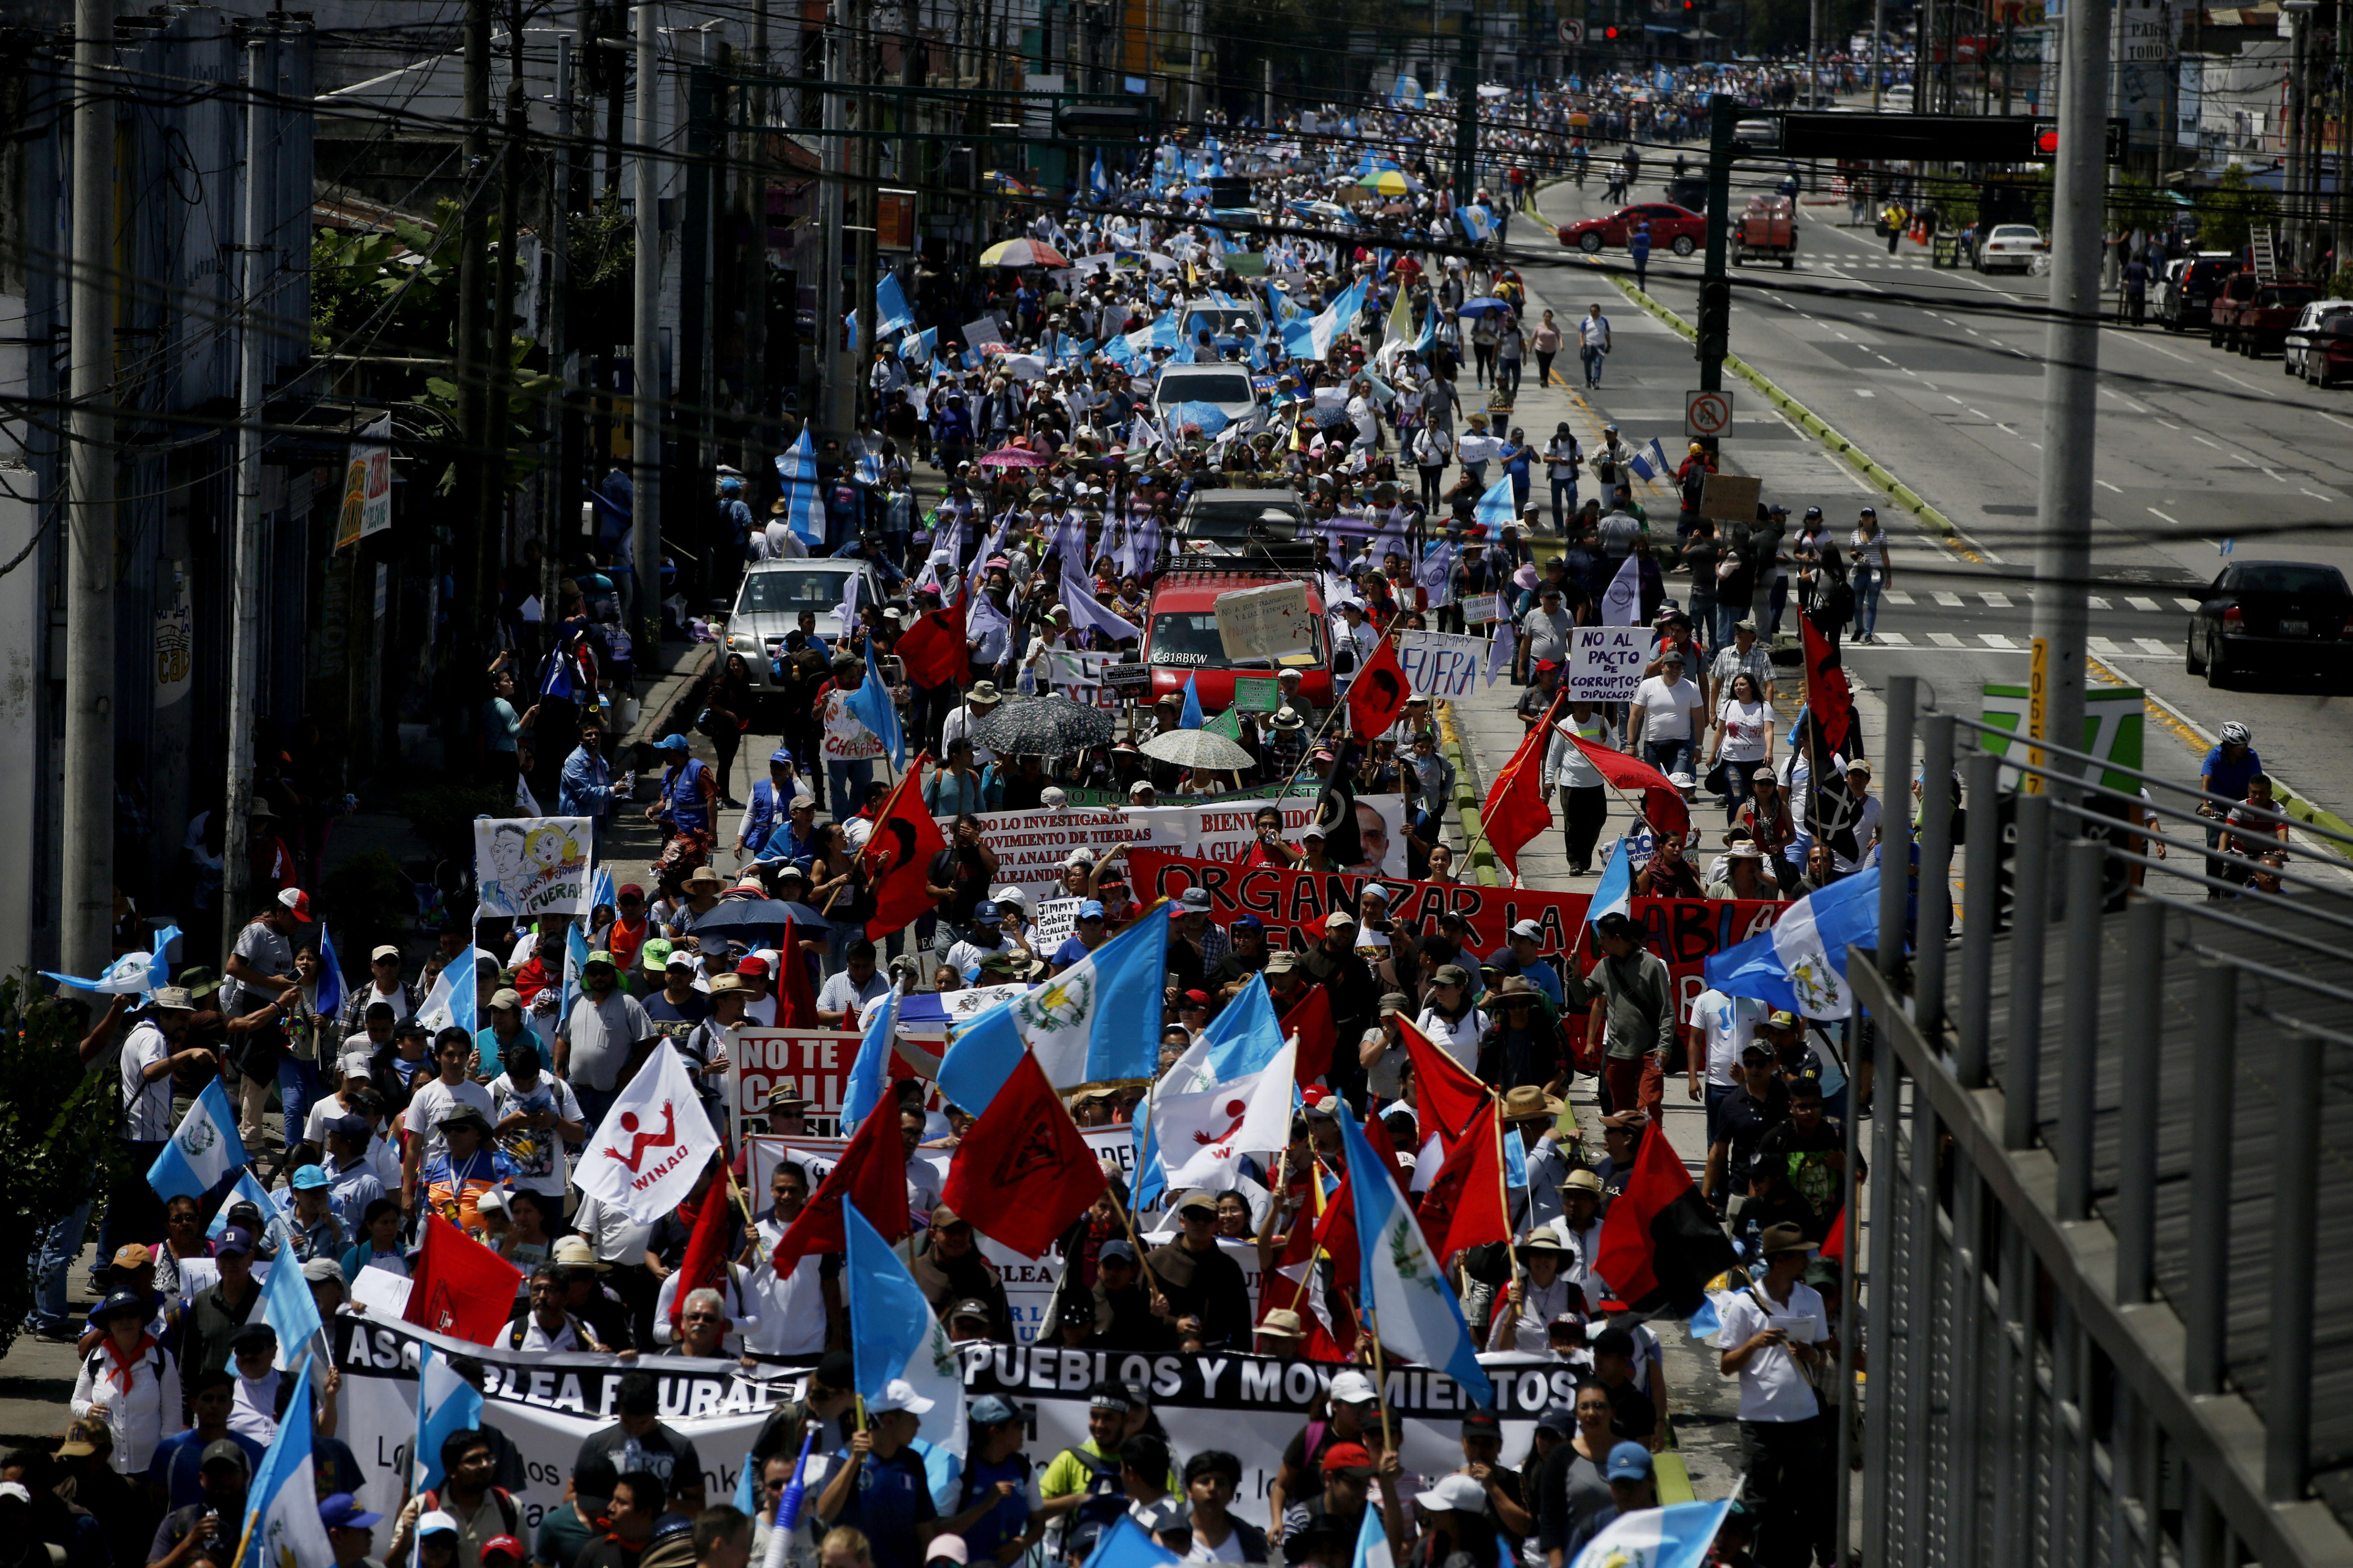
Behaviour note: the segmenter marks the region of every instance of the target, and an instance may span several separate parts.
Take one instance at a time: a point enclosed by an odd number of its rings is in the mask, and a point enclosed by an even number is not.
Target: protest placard
[[[1597,702],[1625,702],[1631,699],[1639,686],[1652,635],[1648,628],[1628,626],[1574,626],[1563,685],[1569,700]]]
[[[1475,689],[1490,647],[1484,637],[1410,631],[1398,634],[1398,653],[1412,693],[1437,700],[1465,698]]]
[[[1216,599],[1215,613],[1225,656],[1229,660],[1281,658],[1314,652],[1314,620],[1304,583],[1285,582],[1225,594]]]
[[[588,817],[481,817],[473,823],[479,908],[475,919],[534,918],[544,914],[584,915],[587,912],[593,842]]]
[[[1120,845],[1147,846],[1216,860],[1240,860],[1257,836],[1252,818],[1261,802],[1248,795],[1220,801],[1110,809],[1048,810],[980,813],[980,841],[997,859],[997,883],[1019,885],[1034,898],[1060,896],[1060,872],[1071,850],[1083,847],[1103,855]],[[1357,795],[1358,822],[1369,860],[1388,874],[1401,875],[1405,867],[1401,795]],[[1285,838],[1293,840],[1314,814],[1314,796],[1293,795],[1281,802]]]

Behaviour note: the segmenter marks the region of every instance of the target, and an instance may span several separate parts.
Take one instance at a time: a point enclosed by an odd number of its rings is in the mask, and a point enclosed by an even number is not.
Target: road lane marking
[[[2305,487],[2300,492],[2327,502],[2332,502],[2333,498],[2320,492],[2313,490]]]
[[[1979,637],[1981,641],[1989,647],[2006,651],[2016,651],[2018,645],[2009,637],[1996,633],[1980,633]]]
[[[1907,606],[1915,603],[1913,596],[1908,591],[1883,590],[1883,597],[1890,604]]]
[[[2106,611],[2110,609],[2111,605],[2108,600],[2100,596],[2094,595],[2087,597],[2086,603],[2088,607],[2094,610]]]
[[[1983,591],[1980,595],[1989,606],[2000,608],[2010,607],[2013,601],[2005,594],[1995,591]]]
[[[1947,591],[1934,591],[1932,596],[1937,604],[1949,607],[1960,607],[1964,604],[1960,595]]]
[[[1862,398],[1875,398],[1875,393],[1870,390],[1862,389],[1855,389],[1854,395]]]
[[[2201,607],[2200,601],[2186,597],[2176,596],[2173,601],[2177,606],[2185,612],[2195,613]]]
[[[1940,647],[1955,649],[1959,649],[1966,646],[1959,636],[1947,632],[1932,632],[1928,634],[1931,641]]]
[[[2113,658],[2122,651],[2116,643],[2105,637],[2091,636],[2086,638],[2087,647],[2095,654]]]
[[[2153,507],[2144,509],[2168,524],[2177,528],[2184,526],[2175,519]]]
[[[2160,607],[2155,599],[2144,596],[2127,595],[2125,601],[2132,609],[2144,612],[2157,612]]]
[[[1898,632],[1878,633],[1874,632],[1873,638],[1873,644],[1883,644],[1893,647],[1906,647],[1913,646],[1905,635]]]
[[[2094,482],[2103,488],[2118,494],[2123,493],[2120,488],[2104,480],[2095,478]]]
[[[2169,647],[2159,639],[2149,637],[2134,637],[2135,645],[2152,657],[2172,658],[2173,651]]]
[[[2192,438],[2217,450],[2226,450],[2220,444],[2204,436],[2192,432]]]
[[[2220,377],[2270,399],[2276,399],[2276,395],[2234,375],[2227,372],[2216,372]]]

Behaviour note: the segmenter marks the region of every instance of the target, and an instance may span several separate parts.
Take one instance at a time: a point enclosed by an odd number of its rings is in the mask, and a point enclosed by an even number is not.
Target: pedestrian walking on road
[[[1646,273],[1651,247],[1651,238],[1647,222],[1638,222],[1629,239],[1629,250],[1635,274],[1635,283],[1638,289],[1647,290]]]
[[[1578,323],[1579,342],[1587,385],[1590,388],[1600,386],[1602,363],[1611,346],[1611,330],[1600,305],[1597,302],[1589,305],[1588,317]]]
[[[1851,542],[1852,582],[1854,602],[1854,628],[1859,643],[1874,644],[1876,620],[1882,590],[1893,584],[1886,536],[1882,531],[1873,508],[1863,507]]]
[[[1562,343],[1562,334],[1552,310],[1548,309],[1543,311],[1541,322],[1530,335],[1529,345],[1536,358],[1540,388],[1549,386],[1552,363]]]

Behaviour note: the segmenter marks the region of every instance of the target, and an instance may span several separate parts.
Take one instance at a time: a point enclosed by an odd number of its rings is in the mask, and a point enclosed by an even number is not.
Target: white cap
[[[446,1532],[453,1535],[461,1533],[459,1522],[452,1514],[445,1510],[434,1510],[423,1513],[417,1521],[417,1532],[420,1539],[426,1535]]]
[[[893,1379],[888,1382],[881,1394],[868,1401],[868,1408],[871,1413],[881,1414],[902,1410],[919,1416],[934,1408],[935,1401],[920,1394],[904,1379]]]
[[[1429,1490],[1414,1494],[1414,1500],[1427,1510],[1476,1512],[1483,1510],[1486,1505],[1486,1489],[1480,1481],[1466,1474],[1456,1473],[1441,1477]]]
[[[991,896],[993,900],[1001,904],[1011,903],[1027,907],[1028,896],[1021,887],[1008,885],[996,890]]]
[[[1511,928],[1511,935],[1538,941],[1542,940],[1543,933],[1541,926],[1531,918],[1515,922]]]
[[[31,1492],[22,1484],[16,1481],[0,1482],[0,1499],[11,1499],[29,1504],[32,1500]]]
[[[1358,1404],[1377,1402],[1377,1393],[1370,1379],[1360,1372],[1348,1369],[1335,1375],[1330,1386],[1330,1399],[1335,1403]]]

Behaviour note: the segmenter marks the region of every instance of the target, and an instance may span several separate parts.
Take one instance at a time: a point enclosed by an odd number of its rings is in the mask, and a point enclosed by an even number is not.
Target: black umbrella
[[[1013,699],[1001,704],[969,737],[976,745],[1008,756],[1061,756],[1111,742],[1115,732],[1112,714],[1103,710],[1086,706],[1060,693]]]
[[[820,912],[804,903],[777,900],[727,898],[693,921],[689,930],[695,934],[740,929],[751,930],[779,929],[789,920],[797,925],[820,930],[829,923]]]

